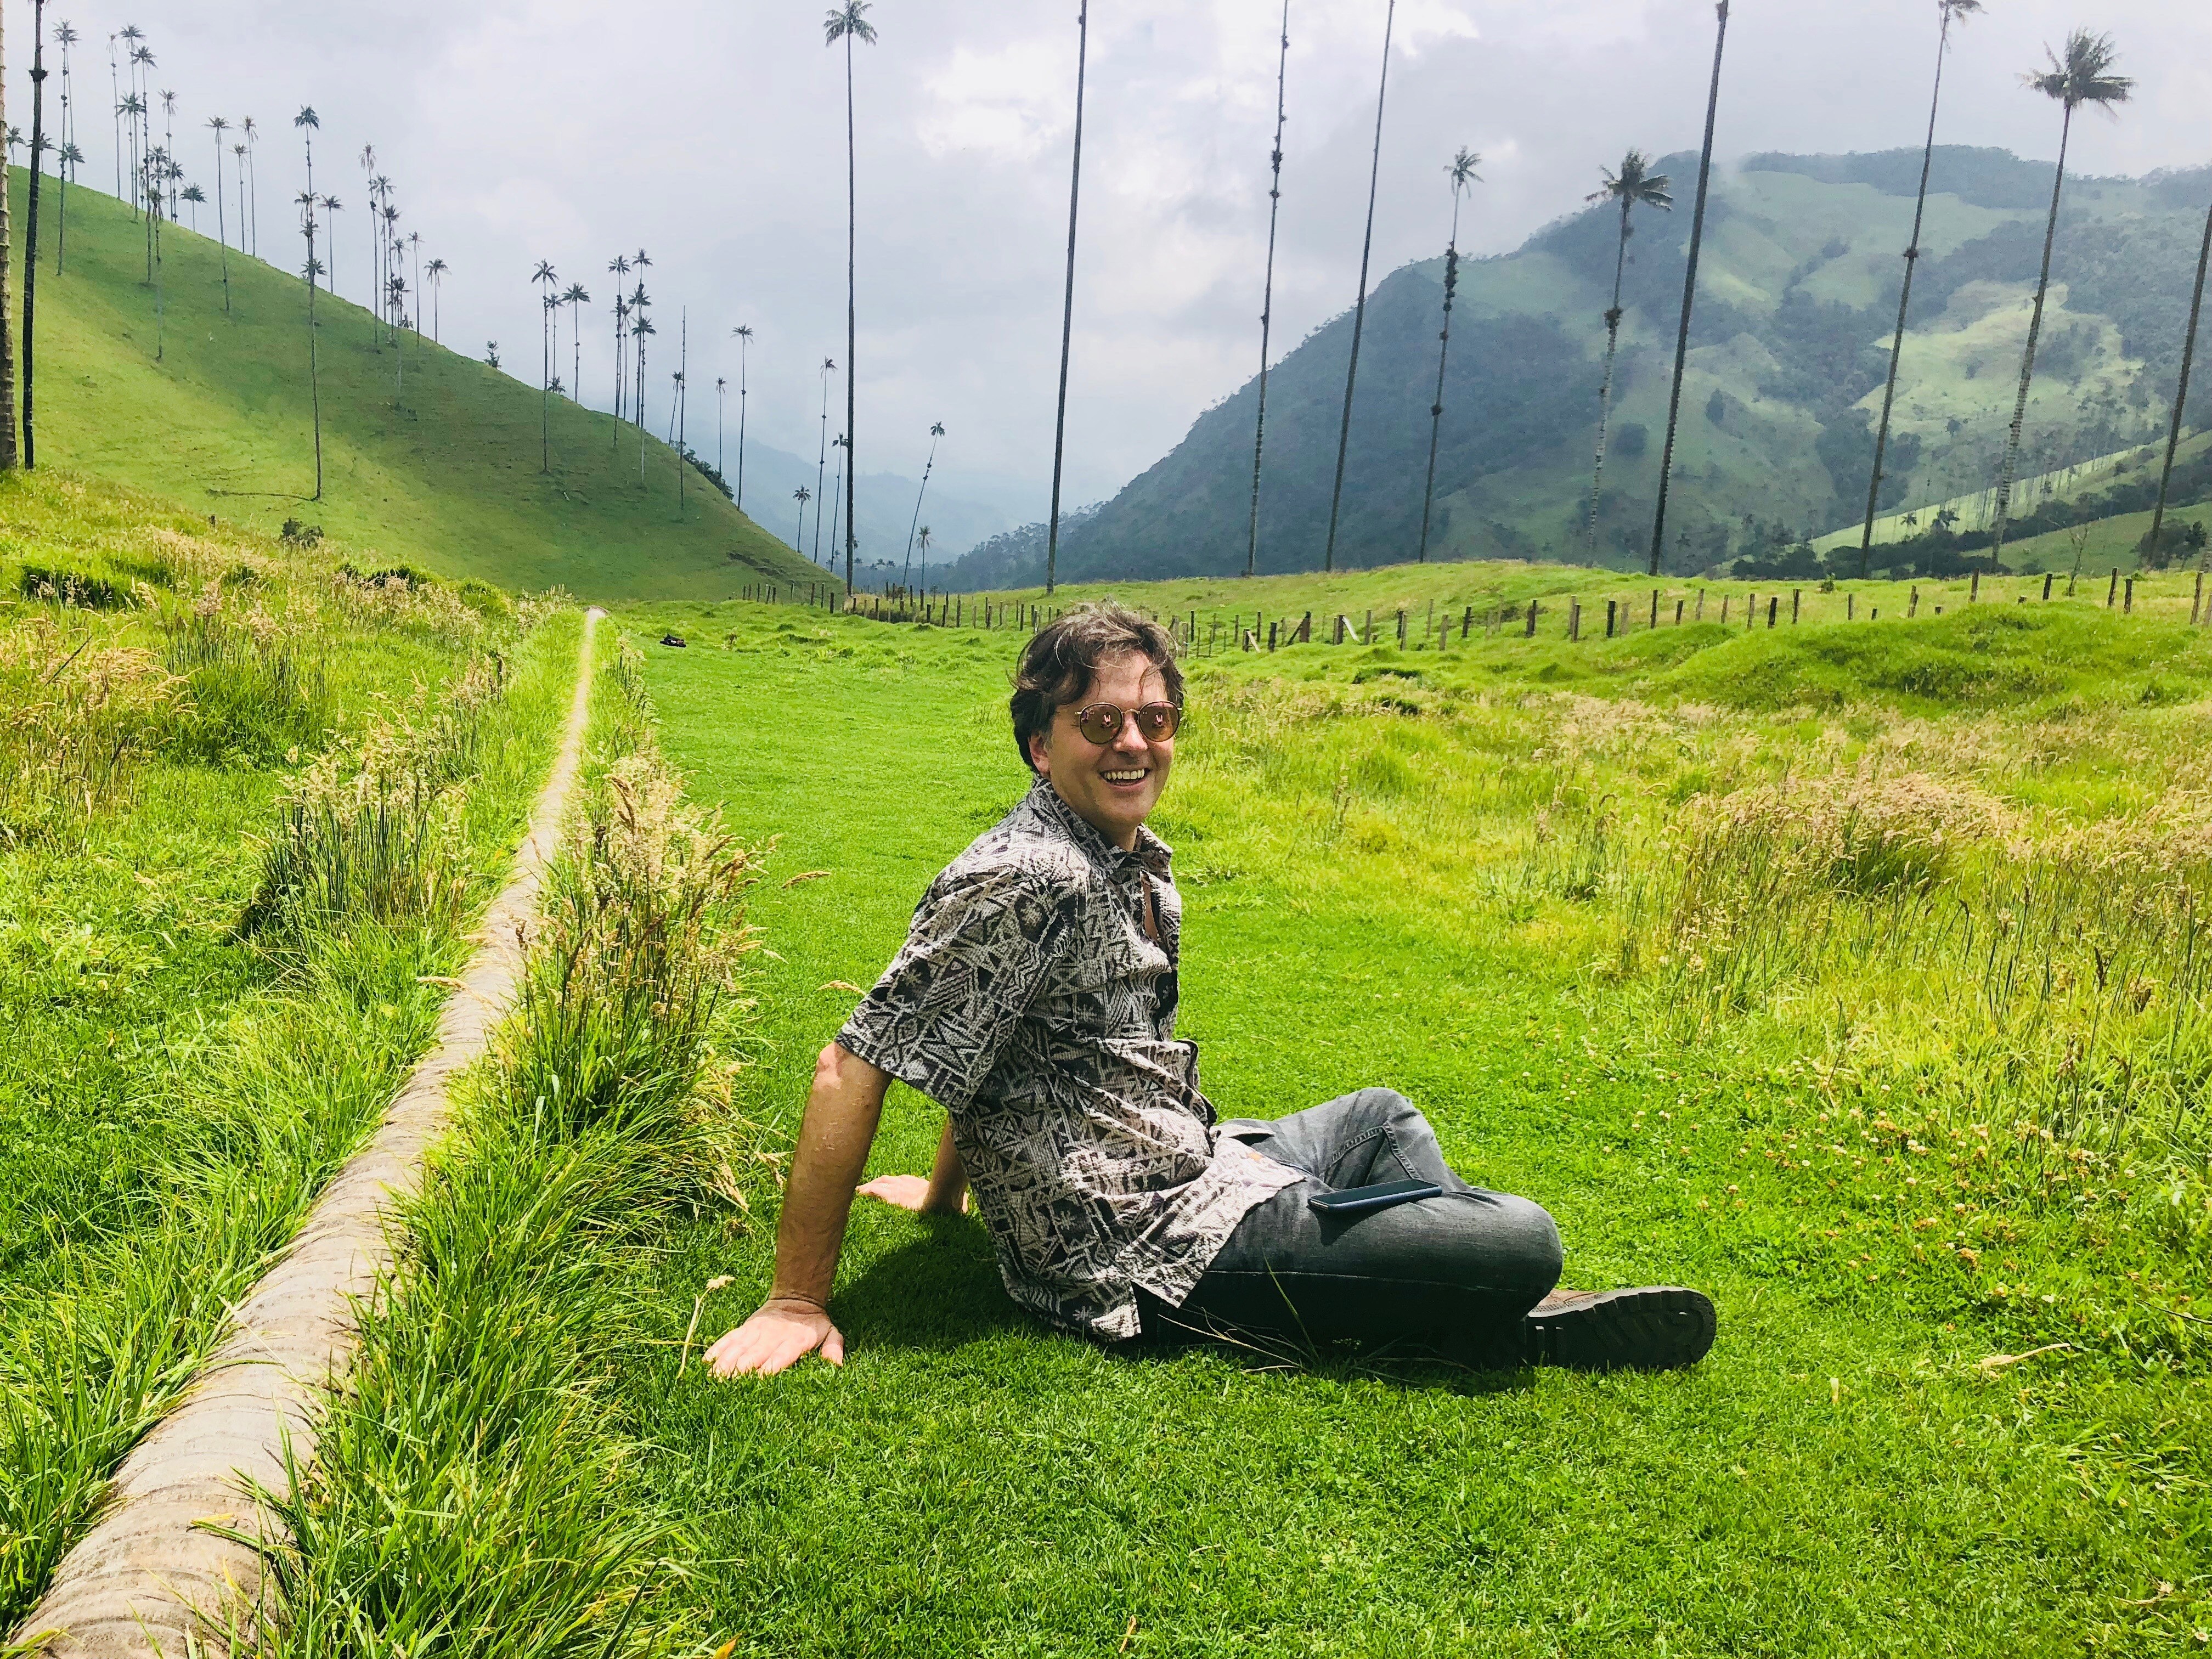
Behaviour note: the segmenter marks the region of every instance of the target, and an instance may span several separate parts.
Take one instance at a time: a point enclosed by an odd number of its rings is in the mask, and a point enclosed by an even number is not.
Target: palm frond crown
[[[1602,186],[1585,198],[1589,202],[1626,203],[1672,210],[1671,176],[1650,171],[1650,158],[1633,148],[1626,153],[1619,168],[1601,167]],[[1967,3],[1978,3],[1978,0],[1967,0]]]
[[[865,15],[869,9],[869,0],[847,0],[847,3],[830,10],[824,19],[825,45],[832,45],[849,35],[863,43],[873,43],[877,38],[875,30]]]
[[[2135,79],[2112,73],[2118,53],[2112,36],[2078,27],[2069,37],[2063,54],[2046,48],[2048,69],[2022,76],[2023,83],[2063,104],[2069,112],[2088,103],[2107,110],[2130,99]]]

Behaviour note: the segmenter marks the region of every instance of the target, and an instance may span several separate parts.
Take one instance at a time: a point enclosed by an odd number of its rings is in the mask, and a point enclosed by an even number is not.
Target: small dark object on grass
[[[287,518],[281,528],[281,538],[289,544],[308,547],[313,547],[319,544],[324,533],[321,526],[307,526],[296,518]]]
[[[672,633],[665,634],[660,642],[663,646],[674,648],[687,648],[688,643],[684,637]]]
[[[741,550],[735,549],[728,550],[727,556],[729,561],[734,562],[742,561],[742,555]]]

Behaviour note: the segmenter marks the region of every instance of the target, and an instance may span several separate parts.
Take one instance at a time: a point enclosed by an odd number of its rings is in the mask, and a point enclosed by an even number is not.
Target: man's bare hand
[[[811,1304],[772,1297],[740,1326],[726,1333],[705,1352],[704,1360],[712,1376],[720,1380],[740,1375],[771,1376],[785,1370],[808,1354],[817,1351],[832,1366],[842,1366],[845,1355],[843,1339],[825,1311]]]
[[[867,1196],[916,1213],[966,1213],[968,1195],[962,1190],[956,1207],[930,1201],[934,1184],[928,1179],[913,1176],[886,1176],[875,1178],[857,1188],[858,1195]]]

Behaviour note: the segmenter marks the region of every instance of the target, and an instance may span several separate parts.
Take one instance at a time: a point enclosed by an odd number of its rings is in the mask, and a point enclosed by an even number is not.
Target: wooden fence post
[[[2136,578],[2130,574],[2126,580],[2123,614],[2131,614],[2134,588],[2136,585]]]
[[[1978,570],[1971,574],[1969,604],[1978,603],[1981,573]]]
[[[1402,607],[1395,611],[1395,623],[1396,642],[1399,648],[1402,650],[1407,644],[1407,614]]]
[[[1304,615],[1297,634],[1297,643],[1310,643],[1311,633],[1312,612],[1309,610]]]
[[[1608,598],[1607,604],[1606,638],[1610,639],[1615,636],[1618,601]]]
[[[1767,626],[1770,630],[1773,629],[1777,624],[1778,615],[1778,596],[1770,596],[1767,610]]]
[[[1674,622],[1675,626],[1680,627],[1683,624],[1686,600],[1679,599],[1675,608]]]
[[[1465,608],[1462,621],[1462,637],[1463,641],[1472,631],[1473,610],[1471,605]]]
[[[1532,599],[1529,605],[1526,629],[1526,637],[1533,638],[1536,631],[1539,608],[1538,602]]]
[[[1920,598],[1916,583],[1911,587],[1908,611],[1908,619],[1917,617],[1917,612]]]
[[[1800,619],[1800,605],[1802,590],[1792,588],[1792,621],[1793,626],[1798,625]]]
[[[2050,600],[2055,579],[2055,573],[2045,573],[2042,591],[2042,600],[2046,603]]]
[[[1279,624],[1272,623],[1268,627],[1267,637],[1267,650],[1272,653],[1277,647],[1277,632]]]
[[[2119,579],[2119,569],[2116,564],[2111,574],[2111,580],[2108,585],[2108,592],[2106,604],[2108,610],[2114,606]]]
[[[1846,592],[1846,622],[1855,620],[1856,595],[1852,592]]]
[[[2191,619],[2191,627],[2197,625],[2199,615],[2202,606],[2203,586],[2203,572],[2197,572]]]
[[[1656,589],[1651,592],[1650,626],[1655,629],[1659,624],[1660,591]]]
[[[1732,595],[1724,593],[1723,597],[1720,623],[1724,628],[1729,625],[1730,604],[1732,599]],[[1702,593],[1699,603],[1702,608]]]
[[[1705,590],[1700,589],[1698,593],[1695,617],[1696,621],[1702,622],[1705,597]]]
[[[1569,603],[1567,635],[1570,641],[1577,641],[1579,637],[1580,605],[1578,599],[1571,598]]]

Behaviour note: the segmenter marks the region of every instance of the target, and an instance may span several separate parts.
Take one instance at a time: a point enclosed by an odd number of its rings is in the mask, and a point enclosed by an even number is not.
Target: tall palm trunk
[[[1378,89],[1377,110],[1366,222],[1341,423],[1325,552],[1324,571],[1333,571],[1340,514],[1341,493],[1345,474],[1370,269],[1375,209],[1379,180],[1380,154],[1395,1],[1390,0],[1386,22],[1382,70]]]
[[[902,579],[904,583],[910,575],[915,538],[919,526],[919,519],[933,464],[934,451],[939,441],[933,433],[932,442],[926,463],[924,475],[918,490],[916,507],[910,522],[909,538],[902,567]]]
[[[2070,103],[2065,106],[2062,128],[2062,139],[2048,217],[2040,269],[2021,365],[2014,411],[2011,421],[1996,501],[1990,559],[1991,570],[2000,569],[2022,433],[2045,305],[2074,108]]]
[[[1451,234],[1448,245],[1437,380],[1431,410],[1432,428],[1425,489],[1422,525],[1417,562],[1425,562],[1429,543],[1435,477],[1438,452],[1449,337],[1449,322],[1455,293],[1459,260],[1456,250],[1456,230],[1461,203],[1460,194],[1455,188]]]
[[[1272,291],[1279,224],[1284,134],[1286,122],[1286,72],[1287,69],[1289,0],[1285,0],[1279,42],[1277,121],[1271,157],[1270,221],[1263,293],[1261,360],[1258,383],[1254,462],[1245,575],[1255,574],[1272,321]]]
[[[1079,67],[1075,104],[1062,338],[1055,430],[1054,468],[1049,506],[1046,593],[1049,596],[1056,591],[1057,555],[1064,471],[1065,430],[1072,344],[1073,307],[1076,262],[1085,94],[1087,74],[1087,0],[1084,0],[1079,13]]]
[[[856,292],[857,199],[853,51],[854,33],[848,31],[844,37],[848,90],[848,354],[845,370],[848,386],[848,420],[845,435],[846,456],[843,503],[845,514],[845,579],[848,590],[853,583],[856,549],[856,533],[854,507],[857,485],[856,445]]]
[[[815,563],[821,562],[822,522],[821,513],[824,500],[824,486],[827,480],[827,452],[829,446],[827,429],[828,382],[830,369],[825,364],[823,373],[823,392],[820,440],[817,463],[817,483],[814,496],[815,514],[815,528],[810,558]]]
[[[1616,255],[1616,274],[1611,305],[1607,313],[1607,344],[1601,391],[1600,416],[1594,461],[1593,484],[1586,532],[1586,558],[1595,564],[1598,527],[1601,501],[1602,477],[1609,437],[1610,401],[1616,367],[1619,328],[1624,314],[1621,301],[1624,284],[1626,248],[1631,234],[1630,217],[1632,198],[1624,196],[1620,208],[1621,219]]]
[[[35,466],[34,394],[35,391],[35,322],[42,155],[44,151],[43,111],[43,84],[48,72],[43,67],[43,0],[33,0],[33,62],[30,75],[33,90],[30,158],[22,312],[21,384],[22,465],[27,470]]]
[[[324,491],[324,465],[320,433],[318,327],[316,313],[316,227],[311,210],[305,221],[304,228],[308,252],[307,265],[310,284],[307,324],[310,349],[311,390],[316,473],[316,485],[313,500],[321,501]]]
[[[13,470],[18,464],[16,411],[16,380],[13,331],[3,324],[9,310],[9,284],[12,261],[12,191],[0,187],[0,471]],[[5,128],[5,73],[4,31],[0,31],[0,131]],[[4,170],[0,170],[0,183],[4,183]]]
[[[1863,580],[1869,573],[1872,541],[1899,369],[1913,280],[1921,252],[1920,241],[1929,184],[1943,72],[1953,15],[1947,8],[1942,14],[1930,114],[1911,234],[1905,255],[1905,267],[1881,416],[1863,524],[1858,574]]]
[[[740,423],[738,465],[733,505],[742,514],[746,445],[747,367],[749,338],[740,337]]]
[[[2148,544],[2153,551],[2162,551],[2162,530],[2179,443],[2181,438],[2209,264],[2212,264],[2212,210],[2208,210],[2205,231],[2201,248],[2170,430]]]
[[[1659,574],[1663,550],[1672,461],[1679,428],[1679,413],[1710,183],[1710,177],[1730,0],[1717,0],[1716,46],[1702,149],[1699,178],[1687,258],[1684,295],[1679,325],[1666,440],[1663,450],[1649,574],[1655,577]]]
[[[222,132],[217,130],[215,138],[216,166],[216,173],[222,283],[224,293],[224,310],[227,316],[231,313],[231,293],[228,266],[227,216],[224,204],[224,191],[222,179]]]

